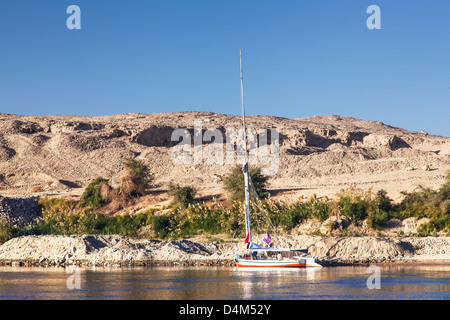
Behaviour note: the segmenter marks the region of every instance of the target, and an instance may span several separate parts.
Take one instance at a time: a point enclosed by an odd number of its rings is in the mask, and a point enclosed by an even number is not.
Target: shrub
[[[439,206],[442,212],[442,213],[450,215],[450,199],[446,199],[448,200],[444,200],[440,205],[441,206]]]
[[[434,234],[439,231],[445,230],[450,231],[450,170],[447,170],[444,184],[437,191],[430,188],[426,188],[421,186],[417,187],[413,192],[402,192],[404,197],[400,204],[394,207],[392,211],[395,216],[402,219],[410,217],[415,217],[416,219],[427,218],[431,220],[428,223],[421,225],[418,231],[420,235],[427,236],[425,235]]]
[[[351,220],[353,224],[358,224],[358,222],[363,220],[366,218],[367,214],[366,210],[367,204],[363,199],[352,199],[349,197],[341,196],[339,200],[339,207],[341,214],[345,216]]]
[[[43,217],[45,221],[45,214],[51,212],[65,213],[69,213],[74,211],[77,205],[77,202],[73,200],[69,200],[64,198],[48,198],[46,197],[38,200],[38,205],[41,209],[43,213]]]
[[[385,211],[380,210],[376,210],[375,212],[370,213],[367,217],[367,223],[369,227],[376,230],[380,230],[385,222],[390,218],[389,213]]]
[[[292,229],[300,223],[304,221],[309,216],[308,208],[305,204],[300,202],[295,203],[280,207],[280,213],[279,217],[278,224],[288,231]]]
[[[228,192],[231,201],[242,200],[245,198],[245,182],[242,167],[236,165],[230,172],[229,174],[222,178],[224,185],[225,190]],[[268,177],[261,174],[261,168],[257,167],[249,169],[249,174],[251,182],[250,192],[253,192],[255,197],[262,199],[267,198],[269,194],[265,188],[267,183]]]
[[[366,209],[367,215],[367,223],[369,227],[375,230],[380,230],[386,221],[390,219],[391,215],[390,213],[393,207],[392,204],[392,200],[387,196],[387,192],[383,189],[377,192],[374,198],[369,200],[368,205]]]
[[[393,207],[392,204],[392,199],[388,198],[386,190],[380,189],[374,196],[370,188],[366,191],[354,188],[350,188],[345,190],[341,190],[338,202],[338,208],[340,213],[350,219],[352,223],[357,224],[361,221],[367,218],[368,226],[374,229],[380,229],[384,222],[388,220],[391,216],[390,213]]]
[[[108,180],[98,177],[88,185],[81,196],[79,206],[81,207],[85,207],[89,206],[95,208],[99,207],[107,201],[105,189],[109,189]]]
[[[151,218],[151,222],[153,230],[158,236],[159,238],[164,239],[169,236],[170,233],[172,228],[171,229],[172,222],[170,217],[165,215],[160,215],[162,216],[154,216]]]
[[[444,184],[441,186],[437,193],[438,200],[441,202],[443,202],[450,201],[450,170],[447,170]],[[447,211],[447,213],[450,213],[450,211]]]
[[[141,161],[129,158],[124,160],[123,164],[127,173],[126,175],[121,178],[121,191],[126,194],[134,197],[138,196],[143,195],[145,191],[149,186],[149,185],[154,179],[150,172],[148,166]]]
[[[8,221],[7,222],[6,218],[0,218],[0,244],[1,244],[9,240],[13,235],[12,228]]]
[[[139,228],[151,224],[151,218],[153,215],[153,210],[148,210],[138,214],[133,214],[117,215],[109,217],[88,207],[75,211],[73,210],[74,206],[73,202],[65,199],[53,198],[55,199],[42,199],[38,202],[43,211],[42,220],[36,225],[30,226],[22,232],[29,234],[57,234],[61,235],[82,234],[117,234],[125,236],[135,236]]]
[[[435,206],[439,203],[438,196],[437,198],[438,193],[434,190],[430,188],[426,188],[422,186],[418,186],[413,192],[406,192],[404,191],[400,192],[404,197],[400,204],[401,207],[404,207],[412,205],[415,203],[426,204],[430,204]]]
[[[320,220],[320,221],[324,221],[329,218],[331,211],[332,211],[331,206],[328,202],[324,201],[320,201],[316,199],[311,199],[308,204],[310,208],[310,215]]]
[[[380,189],[376,194],[376,196],[374,200],[376,208],[383,211],[388,212],[391,210],[392,210],[392,202],[393,200],[387,196],[387,191],[383,189]]]
[[[122,209],[132,202],[134,199],[128,194],[126,194],[119,189],[112,189],[110,192],[110,202],[108,205],[108,209],[112,211],[112,212],[116,212]]]
[[[195,196],[196,192],[195,189],[190,186],[185,186],[181,187],[179,184],[175,185],[176,184],[170,184],[169,187],[169,195],[173,197],[173,199],[171,205],[175,207],[187,208],[190,204],[194,203]]]

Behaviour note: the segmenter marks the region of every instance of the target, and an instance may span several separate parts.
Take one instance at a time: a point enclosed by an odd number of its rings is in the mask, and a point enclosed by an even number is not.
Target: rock
[[[35,197],[23,198],[17,198],[1,197],[0,195],[0,218],[6,218],[6,220],[14,226],[21,227],[28,225],[35,224],[40,218],[42,214],[40,209],[37,204],[37,199],[39,199]]]
[[[342,218],[334,218],[336,219],[332,222],[331,229],[334,230],[343,230],[347,228],[351,223],[348,219],[344,218],[340,217]]]

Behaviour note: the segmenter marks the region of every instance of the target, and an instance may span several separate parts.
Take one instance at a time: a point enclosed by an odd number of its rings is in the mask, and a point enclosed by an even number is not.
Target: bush
[[[277,225],[283,228],[288,231],[292,229],[296,226],[304,221],[308,217],[309,213],[309,209],[305,203],[298,202],[280,207],[279,208],[280,213]]]
[[[374,200],[376,208],[382,211],[389,212],[391,209],[392,211],[392,202],[393,200],[387,196],[387,191],[383,189],[380,189],[376,194],[376,196]]]
[[[185,209],[186,208],[195,201],[195,196],[196,192],[195,189],[190,186],[186,186],[182,187],[178,184],[177,185],[173,184],[169,184],[169,195],[173,197],[173,199],[171,205],[175,207],[176,208],[180,207]]]
[[[245,198],[245,182],[242,167],[238,166],[235,166],[228,175],[222,178],[224,185],[225,190],[228,192],[231,201],[242,200]],[[250,168],[249,173],[250,178],[251,182],[250,192],[256,197],[263,199],[268,197],[269,193],[265,188],[267,183],[268,177],[261,174],[261,168],[256,167],[254,168]]]
[[[418,231],[420,235],[424,236],[445,230],[450,231],[450,170],[447,170],[444,184],[437,191],[430,188],[426,188],[421,186],[417,187],[413,192],[402,192],[404,197],[400,204],[394,207],[392,211],[395,216],[401,219],[412,217],[417,219],[426,218],[431,219],[428,223],[421,225]]]
[[[117,215],[108,217],[101,213],[95,211],[90,207],[75,211],[75,205],[73,201],[68,200],[61,198],[54,198],[52,199],[42,199],[38,202],[42,209],[42,220],[37,224],[29,227],[22,233],[39,235],[48,234],[66,235],[77,234],[103,234],[108,235],[113,234],[117,234],[125,236],[135,236],[139,228],[151,224],[152,210],[137,214],[133,214]]]
[[[1,244],[9,240],[13,235],[12,227],[6,219],[7,218],[0,218],[0,244]]]
[[[416,203],[423,204],[429,204],[435,206],[439,204],[439,200],[437,196],[438,192],[430,188],[426,188],[422,186],[418,186],[413,192],[408,192],[402,191],[401,193],[404,197],[400,204],[400,207],[405,207],[410,206]]]
[[[84,207],[90,206],[91,207],[96,208],[102,205],[108,201],[107,196],[104,189],[109,189],[108,180],[98,177],[88,185],[81,196],[79,206]]]
[[[368,205],[366,201],[362,199],[353,199],[347,196],[341,196],[338,203],[340,211],[340,213],[350,219],[351,222],[356,225],[367,217],[366,207]]]
[[[93,199],[98,199],[99,195],[104,199],[101,186],[101,178],[91,185],[83,198],[89,205],[81,209],[77,202],[60,198],[43,198],[38,203],[42,210],[42,220],[36,225],[28,226],[23,229],[13,228],[4,220],[0,220],[0,242],[15,236],[33,234],[117,234],[127,236],[136,236],[139,229],[149,225],[160,239],[183,237],[205,234],[209,235],[222,234],[245,236],[245,207],[242,201],[235,201],[225,208],[219,203],[207,204],[194,201],[195,190],[189,186],[170,185],[169,191],[174,198],[174,203],[184,210],[173,210],[168,215],[154,216],[154,210],[149,210],[144,213],[107,216],[95,211]],[[418,235],[424,236],[442,231],[450,232],[450,201],[446,192],[449,181],[449,178],[438,191],[420,187],[410,193],[405,193],[405,198],[400,204],[394,206],[386,191],[381,190],[376,193],[353,188],[342,190],[337,200],[329,201],[312,197],[308,201],[286,202],[269,200],[251,201],[251,217],[252,229],[255,233],[274,232],[288,232],[311,217],[323,221],[331,216],[340,214],[348,217],[355,225],[366,218],[369,227],[378,231],[388,219],[393,217],[401,219],[412,217],[419,219],[426,217],[431,220],[419,228]],[[242,182],[243,188],[243,174],[238,166],[234,171],[235,184]],[[117,188],[109,193],[119,192]]]
[[[442,185],[437,193],[437,197],[439,202],[443,203],[444,202],[450,201],[450,170],[447,170],[446,172],[445,183]],[[448,204],[444,207],[448,208]],[[448,213],[450,213],[450,211],[445,211]]]
[[[154,179],[150,172],[148,166],[141,161],[129,158],[124,160],[123,164],[127,173],[126,175],[121,178],[121,191],[125,194],[130,196],[135,197],[143,195],[145,191],[149,186],[149,185]]]
[[[375,230],[380,230],[385,222],[389,220],[390,216],[388,212],[380,210],[376,210],[376,211],[368,215],[367,219],[367,223],[369,227]]]
[[[382,189],[377,192],[374,199],[370,200],[366,209],[367,213],[367,223],[369,227],[375,230],[380,230],[386,221],[387,222],[391,217],[390,213],[393,207],[392,204],[392,199],[389,198],[386,191]]]
[[[320,201],[316,199],[311,199],[308,204],[310,208],[310,215],[316,218],[321,221],[324,221],[329,218],[331,211],[331,207],[329,203],[327,202]]]
[[[172,229],[171,227],[172,223],[171,219],[169,216],[163,215],[161,216],[154,216],[151,218],[151,222],[153,230],[157,235],[159,238],[164,239],[168,237]]]
[[[64,198],[49,198],[45,198],[39,199],[37,203],[43,213],[43,217],[45,220],[45,214],[50,212],[65,213],[69,213],[73,212],[76,208],[77,204],[77,202],[73,200],[68,200]]]

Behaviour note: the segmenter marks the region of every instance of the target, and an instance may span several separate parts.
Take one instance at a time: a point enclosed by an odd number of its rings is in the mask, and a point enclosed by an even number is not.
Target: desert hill
[[[17,197],[52,195],[79,195],[90,181],[99,176],[115,181],[122,170],[122,160],[131,157],[139,159],[148,164],[156,179],[154,189],[164,191],[170,182],[193,185],[203,197],[223,194],[221,179],[235,163],[223,161],[196,162],[192,146],[192,162],[185,164],[175,164],[172,158],[174,148],[180,145],[180,139],[173,139],[173,132],[178,129],[186,129],[193,144],[199,131],[203,151],[212,146],[220,146],[225,153],[225,146],[218,139],[214,145],[205,138],[206,130],[222,133],[225,142],[225,133],[242,128],[242,116],[217,114],[205,112],[180,112],[174,113],[109,115],[97,117],[63,116],[28,116],[0,114],[0,194],[4,196]],[[352,186],[363,188],[384,189],[395,199],[399,197],[399,190],[411,191],[418,185],[436,188],[442,184],[445,170],[450,169],[450,138],[409,131],[374,121],[367,121],[333,115],[293,119],[265,116],[247,116],[247,129],[276,129],[279,134],[279,154],[276,174],[270,177],[270,189],[272,196],[296,198],[301,195],[331,196],[340,190]],[[201,131],[194,129],[194,121],[201,121]],[[267,144],[272,145],[272,133]]]

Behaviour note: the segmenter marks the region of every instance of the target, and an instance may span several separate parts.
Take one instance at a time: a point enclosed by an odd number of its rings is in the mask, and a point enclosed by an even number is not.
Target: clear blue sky
[[[65,114],[90,116],[134,112],[147,113],[181,111],[207,111],[240,115],[239,49],[244,53],[245,102],[247,114],[274,115],[288,118],[335,114],[369,120],[373,120],[415,131],[425,130],[432,134],[450,136],[450,1],[354,0],[157,0],[102,1],[98,0],[0,0],[0,112],[33,115]],[[66,8],[73,3],[81,8],[81,30],[68,30]],[[381,30],[368,30],[366,8],[373,3],[381,8]]]

